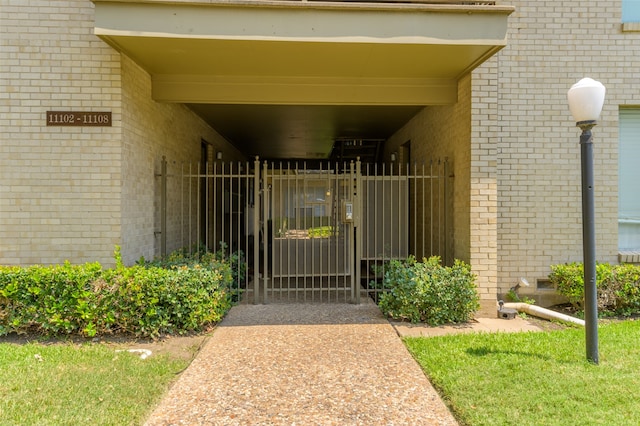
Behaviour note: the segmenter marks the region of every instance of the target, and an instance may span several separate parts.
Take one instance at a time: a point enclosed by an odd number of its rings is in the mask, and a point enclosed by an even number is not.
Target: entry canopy
[[[229,0],[172,1],[160,0],[116,1],[95,0],[95,34],[136,62],[150,74],[152,81],[152,96],[156,101],[184,103],[195,106],[200,114],[206,114],[206,105],[269,105],[350,106],[415,107],[450,104],[457,102],[457,81],[506,45],[507,17],[514,9],[509,6],[497,6],[488,1],[434,2],[352,2]]]

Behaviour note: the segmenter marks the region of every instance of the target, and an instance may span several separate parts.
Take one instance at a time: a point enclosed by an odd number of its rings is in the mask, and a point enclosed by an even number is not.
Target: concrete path
[[[404,346],[395,330],[381,314],[376,305],[372,302],[359,305],[340,304],[244,305],[234,307],[212,335],[196,358],[175,384],[147,421],[147,425],[455,425],[455,420]]]

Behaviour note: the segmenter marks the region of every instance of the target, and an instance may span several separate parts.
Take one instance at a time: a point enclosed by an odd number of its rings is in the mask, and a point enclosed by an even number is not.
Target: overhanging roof
[[[152,97],[157,101],[200,104],[199,113],[206,115],[205,105],[338,105],[400,107],[450,104],[457,100],[457,80],[506,45],[507,16],[513,11],[513,7],[488,5],[453,5],[449,4],[215,0],[209,1],[111,1],[95,0],[95,34],[134,60],[152,76]]]

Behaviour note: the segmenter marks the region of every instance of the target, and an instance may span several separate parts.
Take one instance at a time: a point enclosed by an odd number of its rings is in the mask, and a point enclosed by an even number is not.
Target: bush
[[[384,288],[390,289],[380,297],[379,305],[384,314],[392,318],[425,323],[434,326],[450,323],[457,323],[469,321],[473,314],[479,307],[479,297],[476,290],[475,277],[471,272],[470,266],[457,259],[452,267],[442,267],[439,257],[432,257],[421,262],[417,262],[413,256],[405,261],[393,260],[387,266],[384,278]]]
[[[613,265],[606,263],[597,263],[596,270],[597,304],[598,310],[605,314],[628,315],[640,313],[640,266],[627,264]],[[584,310],[584,265],[579,262],[565,264],[551,265],[550,282],[555,285],[559,293],[565,296],[574,307],[579,310]]]
[[[69,265],[17,267],[0,267],[0,335],[15,332],[35,331],[46,335],[77,334],[92,336],[99,334],[124,333],[154,337],[168,333],[184,333],[201,330],[204,326],[221,320],[233,303],[230,290],[232,283],[231,267],[223,261],[209,263],[206,268],[196,264],[166,268],[149,265],[123,266],[119,254],[116,249],[116,268],[103,270],[100,264]]]
[[[227,254],[227,246],[224,242],[220,242],[220,249],[216,252],[207,251],[204,245],[200,244],[192,250],[186,249],[180,249],[173,252],[165,258],[158,258],[151,261],[147,261],[142,257],[137,264],[147,267],[156,267],[168,269],[183,268],[204,268],[217,271],[223,274],[222,280],[227,284],[232,293],[232,297],[234,301],[238,301],[242,292],[241,285],[244,281],[246,275],[247,265],[242,251]]]

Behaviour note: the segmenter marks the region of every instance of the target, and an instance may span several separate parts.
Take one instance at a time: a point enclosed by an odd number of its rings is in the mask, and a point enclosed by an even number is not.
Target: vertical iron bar
[[[166,157],[163,155],[161,165],[161,219],[160,217],[161,227],[160,231],[161,235],[161,257],[165,257],[167,253],[166,254],[167,238],[167,205],[167,164]]]
[[[338,160],[336,163],[336,170],[340,170],[340,174],[336,176],[335,187],[335,200],[336,204],[335,225],[335,243],[334,266],[334,271],[336,278],[336,286],[335,290],[336,302],[338,302],[338,288],[342,286],[339,276],[339,262],[340,242],[343,232],[342,233],[341,206],[341,200],[343,196],[341,190],[342,184],[341,179],[343,179],[344,171],[344,166],[341,170]]]
[[[348,259],[350,243],[350,230],[349,225],[346,221],[346,206],[341,202],[340,220],[342,236],[341,247],[342,252],[338,260],[338,262],[342,259],[343,264],[341,265],[338,263],[337,267],[340,272],[342,283],[341,288],[343,289],[341,293],[336,293],[336,298],[339,298],[342,293],[343,299],[350,297],[350,292],[348,280],[348,272],[347,267],[349,263]],[[343,170],[341,182],[342,199],[345,203],[351,201],[350,195],[352,192],[351,188],[352,184],[351,177],[351,167],[347,161],[343,161]]]
[[[403,201],[404,211],[403,215],[404,225],[400,234],[400,235],[404,236],[405,240],[402,248],[406,248],[406,252],[402,250],[399,254],[406,258],[408,255],[410,244],[410,233],[409,227],[411,223],[410,218],[410,168],[407,162],[406,169],[406,177],[404,181],[404,199]]]
[[[434,196],[433,191],[434,191],[433,186],[433,157],[430,160],[430,169],[429,173],[430,177],[430,189],[429,193],[430,197],[430,251],[429,256],[432,256],[434,253],[433,245],[434,235],[434,226],[435,222],[434,218],[433,209]]]
[[[242,186],[241,165],[241,161],[236,162],[237,168],[236,183],[238,196],[237,194],[236,221],[237,221],[236,230],[237,230],[236,237],[236,256],[239,256],[242,248],[242,244],[241,233],[243,221],[242,204],[243,197],[242,196]],[[239,275],[240,262],[237,262],[236,266],[235,264],[237,274],[236,275],[239,279],[240,273]],[[236,283],[238,289],[240,288],[240,284],[238,280]]]
[[[349,278],[349,293],[345,292],[345,296],[349,298],[349,302],[354,300],[353,271],[352,269],[354,261],[352,256],[355,246],[355,242],[354,240],[355,236],[354,225],[352,221],[351,224],[345,224],[345,229],[349,238],[347,251],[345,251],[345,274],[348,270]],[[348,201],[353,203],[354,183],[354,172],[355,166],[353,160],[350,161],[349,178],[347,189],[348,191]]]
[[[312,302],[316,301],[315,300],[315,251],[315,242],[313,236],[309,234],[309,240],[311,252],[310,264],[311,268],[310,274],[311,278],[311,292]],[[314,212],[316,205],[314,196],[313,203],[311,206],[311,215],[310,219],[311,221],[309,230],[313,230],[315,225],[315,212]],[[322,174],[320,172],[319,181],[322,177]],[[317,188],[313,188],[314,194]]]
[[[188,223],[189,223],[188,230],[188,243],[189,241],[188,250],[191,254],[192,242],[192,185],[192,179],[193,181],[192,172],[192,165],[190,162],[189,167],[189,174],[188,197],[188,218],[189,216]]]
[[[384,163],[382,168],[381,185],[381,189],[382,207],[380,212],[382,225],[381,245],[382,249],[381,258],[382,263],[385,264],[387,259],[385,248],[386,240],[386,219],[384,214],[384,210],[386,205],[385,201],[386,197],[386,186],[387,174],[385,169],[385,165]]]
[[[290,220],[295,217],[295,201],[292,197],[291,192],[291,188],[292,184],[291,180],[296,178],[294,173],[291,170],[291,163],[287,161],[287,169],[286,167],[287,177],[286,181],[287,183],[287,201],[286,205],[287,229],[291,226]],[[291,276],[291,257],[297,263],[297,252],[293,254],[291,252],[291,241],[288,237],[292,234],[288,234],[283,240],[283,244],[287,242],[287,260],[286,264],[287,266],[286,270],[287,280],[287,301],[291,301],[291,283],[295,282],[297,288],[297,278]],[[297,296],[294,286],[294,298],[298,297]],[[284,271],[283,267],[282,271]]]
[[[293,166],[295,169],[295,177],[293,181],[293,197],[294,201],[293,204],[294,208],[293,208],[295,219],[296,238],[294,239],[295,243],[296,251],[294,268],[295,272],[294,274],[295,278],[295,294],[296,302],[298,301],[298,297],[300,290],[300,285],[298,280],[300,275],[299,265],[302,257],[300,255],[300,239],[296,237],[300,231],[300,213],[302,210],[300,200],[300,187],[299,183],[301,174],[299,174],[300,166],[296,161]]]
[[[209,210],[209,189],[210,191],[209,184],[209,163],[207,160],[205,163],[204,177],[203,175],[204,183],[205,199],[204,201],[205,207],[203,210],[204,214],[205,234],[205,246],[207,250],[210,249],[209,242],[209,230],[210,218],[211,216]]]
[[[200,205],[202,192],[201,191],[201,166],[200,164],[196,171],[196,195],[195,200],[197,204],[196,213],[196,230],[195,234],[197,237],[196,245],[197,255],[198,257],[200,252],[201,238],[201,228],[202,230],[201,221],[201,212]]]
[[[371,230],[371,235],[368,237],[370,241],[367,251],[368,258],[371,259],[367,267],[367,273],[370,273],[373,278],[374,284],[371,289],[373,293],[375,302],[377,302],[378,295],[377,280],[376,278],[378,270],[377,252],[378,230],[377,221],[378,192],[378,164],[376,163],[373,168],[373,179],[370,181],[368,198],[370,199],[369,206],[373,206],[372,223],[367,231]],[[367,288],[369,289],[371,283],[367,281]]]
[[[236,179],[236,185],[238,188],[238,199],[236,217],[236,247],[236,255],[239,255],[242,248],[242,237],[241,233],[242,229],[242,212],[243,208],[242,203],[242,176],[240,175],[241,171],[240,172],[241,167],[239,166],[242,164],[239,160],[236,164],[237,168]]]
[[[364,288],[369,296],[370,292],[371,262],[369,252],[369,247],[371,243],[371,236],[368,231],[372,228],[369,208],[370,202],[371,163],[367,163],[365,177],[363,177],[363,181],[361,199],[361,219],[363,237],[362,258],[359,267],[364,275],[364,281],[361,277],[360,285],[364,284]],[[364,263],[364,268],[362,268],[362,263]],[[376,294],[374,292],[374,298],[376,298]]]
[[[233,249],[233,238],[234,230],[235,214],[233,210],[235,196],[233,193],[233,161],[229,161],[229,174],[227,179],[229,182],[229,206],[227,207],[229,210],[229,223],[227,227],[229,234],[227,245],[227,254],[230,256]]]
[[[371,241],[374,237],[370,233],[370,229],[375,229],[375,225],[372,226],[371,219],[371,215],[375,213],[375,207],[372,208],[371,199],[371,174],[374,173],[375,180],[375,170],[371,171],[371,164],[367,163],[365,177],[362,178],[363,182],[362,189],[362,211],[360,212],[362,220],[362,229],[359,231],[363,233],[362,244],[362,260],[364,260],[364,269],[360,264],[361,273],[364,273],[364,280],[361,279],[359,285],[364,284],[364,288],[369,296],[371,289],[371,277],[375,282],[377,269],[371,269],[372,264],[370,251]],[[373,297],[377,299],[374,287]]]
[[[442,185],[442,179],[443,178],[439,177],[438,182],[438,255],[441,256],[443,251],[442,248],[442,209],[440,208],[442,201],[443,196]],[[441,161],[439,158],[438,163],[438,173],[441,177]]]
[[[264,184],[263,193],[263,235],[263,292],[262,299],[264,304],[268,303],[267,291],[268,279],[268,252],[269,240],[273,240],[268,234],[269,203],[268,166],[267,161],[264,161],[263,170],[263,186]]]
[[[253,187],[253,303],[255,304],[259,303],[259,287],[260,283],[259,274],[260,269],[259,260],[259,255],[260,247],[259,243],[260,211],[260,163],[259,158],[257,155],[254,160],[253,179],[254,184]]]
[[[449,246],[450,240],[448,211],[449,196],[448,179],[448,159],[449,158],[445,157],[442,174],[442,178],[444,182],[444,192],[443,205],[444,217],[444,259],[447,265],[449,265],[453,262],[449,258],[450,248]]]
[[[303,230],[306,229],[307,224],[306,221],[306,208],[307,174],[306,175],[307,168],[306,161],[303,161],[303,171],[304,171],[302,183],[302,197],[301,202],[303,207],[302,210],[305,213],[302,217],[302,224],[301,226]],[[303,295],[303,299],[306,303],[307,299],[307,284],[306,280],[307,276],[307,244],[303,242],[303,251],[302,274],[302,283],[304,290],[302,293]]]
[[[217,243],[218,245],[217,234],[218,227],[217,223],[218,217],[222,217],[220,212],[217,211],[218,204],[217,201],[219,195],[217,177],[217,170],[218,164],[214,162],[212,172],[213,198],[212,207],[213,211],[213,215],[214,221],[212,225],[213,227],[213,241],[212,243],[213,251],[217,251]]]
[[[352,254],[355,235],[352,222],[350,223],[345,223],[345,235],[344,268],[345,284],[344,286],[345,290],[343,294],[345,302],[352,301],[352,292],[353,288],[352,283],[352,273],[353,275],[352,267],[353,259]],[[349,164],[349,170],[345,187],[347,201],[353,203],[354,181],[354,163],[352,159]]]
[[[324,201],[321,211],[325,214],[319,215],[319,231],[318,242],[319,260],[318,267],[319,289],[319,299],[322,303],[323,295],[323,286],[324,282],[323,271],[323,255],[325,243],[324,238],[324,223],[326,215],[327,197],[327,192],[326,188],[329,186],[330,177],[327,166],[327,171],[324,175],[324,179],[322,189],[324,195],[322,198]],[[323,164],[321,161],[320,164],[321,178],[322,176]]]
[[[282,161],[278,162],[278,169],[277,178],[275,172],[276,164],[272,162],[272,171],[273,175],[272,186],[272,199],[273,215],[271,221],[271,250],[272,286],[274,297],[277,292],[280,302],[284,296],[283,277],[283,245],[285,241],[278,234],[281,230],[284,216],[283,190],[285,178]],[[276,277],[278,282],[277,291],[276,290]],[[279,244],[276,250],[276,239]],[[276,275],[276,263],[278,266]]]
[[[222,196],[220,202],[220,207],[221,215],[222,219],[220,223],[220,240],[225,242],[227,242],[226,233],[227,229],[226,224],[226,218],[227,198],[227,184],[225,163],[223,161],[221,164],[220,176],[221,192]]]
[[[180,209],[181,221],[180,226],[181,224],[180,235],[180,243],[181,247],[184,247],[184,228],[185,224],[184,215],[184,197],[185,199],[184,190],[184,181],[185,177],[184,168],[184,162],[181,165],[181,170],[180,193]]]
[[[392,244],[392,252],[393,250],[392,258],[395,257],[399,258],[400,257],[401,231],[401,227],[403,223],[403,212],[401,196],[402,163],[398,163],[398,174],[394,177],[397,183],[396,187],[397,189],[396,196],[397,200],[396,205],[392,201],[391,205],[394,210],[397,204],[397,225],[395,243],[397,240],[397,246],[394,244]],[[393,216],[393,211],[389,211],[392,218]],[[392,193],[394,192],[392,188]]]
[[[413,230],[413,247],[412,252],[419,260],[422,256],[418,257],[417,248],[417,226],[418,222],[417,207],[417,188],[418,184],[417,167],[414,161],[413,172],[413,199],[411,205],[413,205],[413,220],[411,221]]]
[[[381,251],[378,255],[383,262],[385,258],[385,252],[384,248],[385,242],[385,237],[384,214],[385,198],[386,172],[386,166],[383,162],[382,169],[380,179],[380,192],[381,204],[382,208],[375,210],[379,210],[380,230],[380,243]]]
[[[361,226],[362,222],[361,216],[362,210],[362,175],[361,168],[362,164],[358,156],[356,164],[356,189],[354,199],[354,225],[356,239],[355,244],[355,262],[353,262],[355,270],[355,281],[354,285],[355,297],[355,303],[360,305],[360,288],[362,248],[362,237],[363,231]]]
[[[244,170],[242,178],[244,181],[244,205],[242,206],[244,214],[243,218],[244,222],[244,237],[243,250],[245,262],[244,263],[244,279],[243,281],[245,292],[248,290],[249,264],[249,239],[248,235],[249,225],[249,216],[248,207],[250,198],[249,173],[249,162],[245,160],[244,166]],[[238,290],[238,297],[241,298],[241,292]]]
[[[386,217],[387,215],[393,218],[393,212],[395,209],[395,205],[397,205],[397,201],[394,202],[394,182],[396,178],[396,174],[393,171],[393,162],[391,165],[392,171],[389,177],[389,198],[390,198],[388,211],[382,210],[385,214],[385,220],[389,222],[389,235],[390,239],[389,244],[389,258],[391,259],[395,255],[394,248],[394,241],[395,241],[393,228],[395,227],[389,217]]]
[[[405,211],[401,196],[402,192],[401,184],[403,175],[402,167],[402,163],[399,163],[398,167],[397,186],[398,211],[397,230],[397,247],[395,255],[399,259],[401,255],[401,245],[403,236],[402,231],[402,227],[405,222],[404,215]],[[393,214],[390,216],[393,217]]]
[[[425,257],[426,248],[425,231],[426,223],[425,216],[425,194],[426,182],[424,178],[426,174],[425,167],[425,163],[423,160],[421,170],[422,168],[421,177],[422,175],[421,195],[420,197],[422,205],[420,211],[420,216],[422,217],[421,224],[422,235],[421,238],[421,243],[422,257]]]

